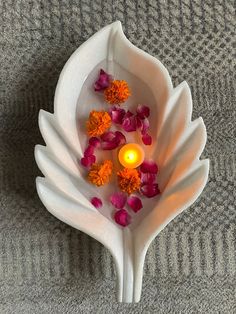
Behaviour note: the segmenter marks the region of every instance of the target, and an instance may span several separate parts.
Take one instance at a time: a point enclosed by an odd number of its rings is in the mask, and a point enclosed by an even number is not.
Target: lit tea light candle
[[[120,149],[118,156],[119,161],[121,164],[122,165],[127,168],[136,168],[140,165],[141,165],[144,159],[144,152],[140,145],[134,143],[130,143],[125,145]]]

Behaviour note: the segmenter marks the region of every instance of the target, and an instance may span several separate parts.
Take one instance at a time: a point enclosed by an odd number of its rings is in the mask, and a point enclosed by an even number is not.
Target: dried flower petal
[[[110,150],[114,149],[123,144],[126,143],[126,139],[124,135],[120,132],[119,131],[113,132],[114,131],[110,131],[105,133],[101,136],[101,148],[104,150]]]
[[[125,209],[121,209],[114,214],[114,219],[116,223],[124,227],[128,226],[131,222],[131,217]]]
[[[150,108],[148,106],[139,104],[137,107],[136,111],[138,116],[139,116],[140,119],[144,119],[146,116],[146,118],[149,117],[150,113]]]
[[[127,196],[123,193],[121,192],[117,192],[113,194],[112,194],[110,198],[110,201],[112,205],[118,209],[123,209],[125,205],[127,200]]]
[[[93,146],[95,148],[99,148],[100,146],[100,142],[99,138],[95,137],[91,137],[89,140],[89,145]]]
[[[111,79],[112,81],[112,76],[107,73],[102,69],[101,68],[99,75],[99,76],[97,80],[94,85],[94,90],[97,91],[102,91],[108,87],[110,83]]]
[[[89,145],[85,150],[84,153],[84,157],[86,157],[90,156],[94,154],[94,148],[95,150],[94,146]]]
[[[101,199],[96,197],[93,197],[91,200],[92,205],[96,208],[97,208],[97,209],[102,207],[103,204]]]
[[[128,200],[127,201],[128,204],[132,209],[135,213],[137,212],[143,207],[141,199],[136,196],[129,196]]]
[[[149,198],[153,197],[159,194],[160,194],[160,190],[159,189],[158,184],[145,184],[141,186],[140,190],[143,195]]]
[[[152,173],[145,173],[141,172],[141,183],[144,184],[151,184],[155,182],[156,178],[156,174]]]
[[[112,107],[109,111],[112,121],[113,122],[117,124],[122,124],[124,116],[125,116],[126,112],[125,110],[117,106],[113,106],[115,107]]]
[[[137,120],[135,115],[131,115],[133,116],[125,117],[124,118],[122,124],[122,128],[127,132],[132,132],[137,130]]]
[[[150,126],[149,120],[147,118],[143,118],[145,119],[141,120],[141,134],[144,135],[146,134]]]
[[[122,145],[126,143],[126,139],[125,135],[121,132],[120,131],[116,131],[115,133],[117,141],[118,141],[119,145],[118,146]]]
[[[142,164],[140,166],[140,171],[143,173],[148,173],[157,174],[158,170],[158,167],[155,161],[151,160],[144,160]]]
[[[142,140],[145,145],[151,145],[152,143],[152,137],[148,134],[147,133],[142,136]]]
[[[97,158],[93,155],[92,155],[85,157],[81,158],[81,165],[87,168],[88,168],[93,164],[95,163],[96,159]]]
[[[119,104],[124,102],[131,94],[129,87],[126,81],[122,80],[115,80],[113,81],[112,81],[109,87],[108,87],[104,90],[104,94],[106,101],[107,102],[111,104]]]

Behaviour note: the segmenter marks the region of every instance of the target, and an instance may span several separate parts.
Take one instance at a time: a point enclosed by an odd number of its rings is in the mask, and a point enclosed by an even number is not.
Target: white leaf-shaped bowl
[[[209,170],[209,160],[198,160],[206,143],[206,130],[202,118],[191,122],[192,102],[190,90],[186,81],[174,89],[169,75],[165,68],[158,60],[132,45],[124,35],[120,22],[115,22],[99,31],[74,52],[67,62],[62,71],[57,85],[54,103],[54,114],[41,110],[39,114],[39,127],[47,147],[36,144],[35,157],[38,165],[45,177],[36,179],[37,192],[41,200],[49,212],[62,221],[86,233],[102,243],[111,253],[115,261],[117,273],[117,297],[119,302],[136,302],[140,301],[144,261],[147,250],[151,242],[168,223],[197,199],[206,184]],[[112,209],[108,201],[104,202],[103,210],[99,211],[91,205],[90,198],[96,195],[106,199],[107,195],[106,188],[96,189],[87,182],[79,163],[86,140],[83,132],[84,120],[92,109],[107,108],[100,96],[94,92],[92,87],[101,67],[119,79],[125,79],[131,87],[132,94],[127,103],[127,107],[135,106],[139,103],[147,103],[151,109],[151,134],[153,138],[153,145],[145,148],[147,156],[156,160],[159,167],[159,185],[162,192],[160,197],[145,200],[143,209],[135,215],[133,222],[129,227],[123,228],[116,224],[112,218]],[[138,138],[130,138],[130,140],[139,142]]]

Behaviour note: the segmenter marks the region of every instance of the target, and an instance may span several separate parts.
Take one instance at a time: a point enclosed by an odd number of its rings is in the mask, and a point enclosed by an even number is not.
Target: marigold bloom
[[[139,173],[136,169],[132,169],[124,168],[124,169],[118,172],[117,171],[118,184],[120,188],[122,191],[127,193],[130,194],[136,191],[140,188],[141,181]]]
[[[124,102],[131,94],[129,87],[126,81],[122,80],[115,80],[111,82],[109,87],[104,90],[104,93],[106,101],[111,104],[119,104]]]
[[[93,164],[88,174],[88,180],[93,184],[97,186],[101,186],[109,182],[112,172],[113,165],[111,161],[109,160],[105,160],[104,162],[100,164],[96,163]]]
[[[87,132],[89,136],[93,136],[94,137],[102,135],[106,130],[110,128],[111,124],[111,118],[108,112],[104,111],[96,111],[94,110],[90,112],[89,118],[86,123]]]

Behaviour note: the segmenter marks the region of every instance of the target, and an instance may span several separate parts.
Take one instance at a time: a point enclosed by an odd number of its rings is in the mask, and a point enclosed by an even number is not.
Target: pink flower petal
[[[132,132],[137,130],[137,120],[135,115],[130,116],[125,118],[124,119],[122,123],[122,128],[127,132]]]
[[[141,134],[144,135],[146,134],[150,126],[149,120],[147,118],[143,118],[145,119],[141,120]]]
[[[112,76],[107,73],[103,70],[101,68],[99,76],[97,80],[94,85],[94,90],[97,91],[102,91],[108,87],[110,83],[111,79],[112,81]]]
[[[132,209],[135,213],[137,212],[143,207],[141,199],[136,196],[129,196],[127,202],[127,203]]]
[[[145,173],[141,172],[141,182],[144,184],[151,184],[155,182],[156,178],[156,174],[152,173]]]
[[[100,198],[94,197],[91,199],[91,203],[96,209],[97,207],[97,209],[102,207],[103,205],[102,200]]]
[[[87,168],[89,168],[94,162],[95,164],[96,158],[94,155],[92,155],[90,156],[89,156],[81,158],[81,165]]]
[[[134,116],[136,117],[136,124],[137,128],[141,128],[143,123],[142,124],[142,119],[140,119],[138,115]]]
[[[114,149],[123,144],[126,143],[126,139],[124,135],[120,132],[119,131],[113,132],[114,131],[109,131],[105,133],[101,136],[101,148],[104,150],[110,150]]]
[[[128,118],[134,115],[131,111],[128,110],[125,115],[124,118]]]
[[[126,112],[125,110],[117,106],[113,106],[115,107],[112,107],[109,111],[112,121],[113,122],[117,124],[122,124],[124,116],[125,116]]]
[[[89,145],[85,150],[84,153],[84,157],[86,157],[90,156],[94,154],[94,146]]]
[[[117,192],[113,194],[110,197],[110,201],[112,205],[118,209],[122,209],[125,205],[126,203],[127,197],[124,193],[120,192]]]
[[[120,225],[124,227],[129,225],[131,222],[131,217],[125,209],[121,209],[115,213],[114,218],[115,222]]]
[[[99,138],[95,137],[91,137],[89,140],[89,145],[94,146],[92,147],[99,148],[100,146],[100,142]]]
[[[158,184],[145,184],[141,186],[140,190],[143,195],[149,198],[151,198],[161,193],[160,192],[160,191],[158,187]]]
[[[106,142],[110,142],[113,141],[116,137],[115,132],[111,131],[108,131],[101,135],[101,140]]]
[[[142,140],[145,145],[151,145],[152,143],[152,137],[148,134],[147,133],[142,136]]]
[[[144,160],[144,161],[140,166],[140,171],[143,173],[148,173],[157,174],[158,170],[158,167],[155,161],[149,160]]]
[[[116,131],[115,133],[117,141],[118,141],[119,145],[119,146],[125,144],[126,143],[126,139],[125,135],[121,132],[120,131]]]
[[[150,108],[148,106],[144,105],[140,105],[142,104],[138,105],[136,111],[138,116],[142,119],[149,117],[150,113]]]

